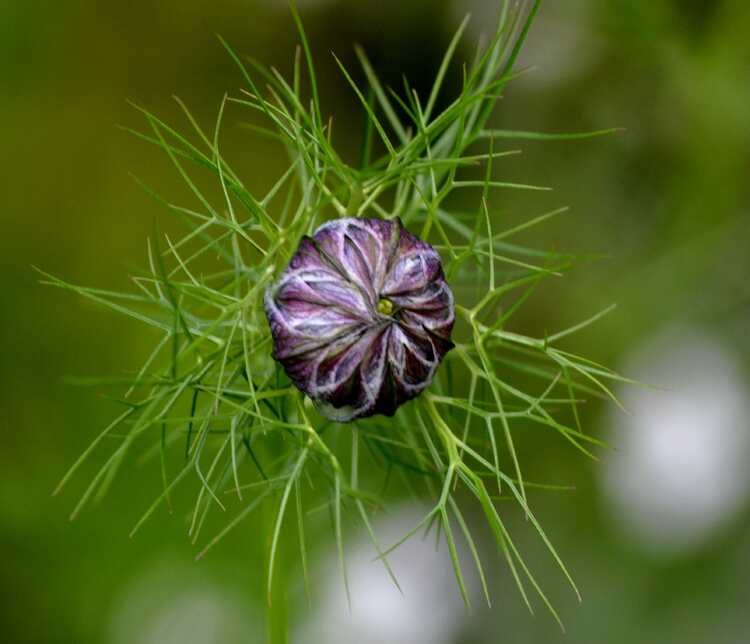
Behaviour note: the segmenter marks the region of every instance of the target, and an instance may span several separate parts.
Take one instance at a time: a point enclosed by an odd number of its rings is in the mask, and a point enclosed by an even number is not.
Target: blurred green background
[[[579,583],[585,600],[579,606],[521,519],[519,541],[565,621],[569,635],[563,636],[542,609],[530,617],[498,558],[493,584],[496,606],[467,618],[461,609],[431,642],[746,642],[750,637],[750,484],[748,480],[750,363],[750,12],[742,0],[577,0],[544,3],[521,62],[539,68],[510,86],[494,118],[497,128],[558,132],[623,126],[623,134],[583,142],[523,144],[524,155],[507,164],[508,179],[555,186],[549,196],[507,196],[497,204],[513,221],[568,204],[573,212],[526,237],[535,246],[606,255],[543,290],[515,322],[530,333],[554,332],[617,302],[617,310],[567,344],[572,350],[666,387],[663,394],[622,393],[633,414],[626,417],[593,403],[585,408],[584,423],[616,448],[595,464],[547,435],[522,441],[528,470],[577,487],[573,494],[536,495],[537,514]],[[185,100],[201,123],[211,127],[223,94],[241,86],[240,75],[214,36],[218,32],[238,49],[288,73],[297,41],[284,1],[253,0],[93,2],[89,1],[5,0],[0,25],[0,119],[5,155],[0,163],[0,285],[2,445],[0,452],[0,642],[16,643],[263,642],[263,546],[253,525],[245,525],[202,562],[194,563],[182,512],[160,512],[134,541],[126,535],[159,486],[156,468],[130,463],[106,499],[71,524],[67,517],[97,463],[92,461],[59,498],[50,496],[61,475],[111,417],[116,407],[95,389],[68,386],[66,376],[120,375],[136,367],[153,339],[136,325],[39,283],[33,265],[78,284],[125,288],[129,269],[145,262],[145,241],[161,211],[129,177],[132,172],[165,195],[184,194],[176,174],[159,152],[115,127],[143,125],[128,98],[186,129],[172,94]],[[356,101],[332,65],[331,49],[353,68],[352,43],[362,42],[385,81],[398,87],[403,73],[424,93],[455,27],[467,11],[474,16],[461,58],[469,59],[474,41],[491,31],[497,4],[485,0],[309,1],[299,3],[318,60],[325,111],[333,114],[342,147],[362,123]],[[379,642],[377,628],[341,640],[368,606],[340,609],[324,578],[330,546],[325,536],[313,545],[318,570],[312,611],[293,596],[295,642]],[[266,187],[285,162],[281,151],[238,126],[239,114],[227,115],[224,154],[237,161],[250,186]],[[391,640],[411,644],[429,640],[395,634]],[[461,602],[449,579],[449,601]],[[323,636],[305,625],[322,621]]]

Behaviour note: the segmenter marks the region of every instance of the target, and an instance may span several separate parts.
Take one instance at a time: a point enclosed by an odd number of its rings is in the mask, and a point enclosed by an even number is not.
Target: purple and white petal
[[[274,358],[280,362],[295,385],[312,399],[322,414],[334,420],[344,422],[377,414],[392,416],[400,405],[418,395],[430,384],[441,361],[453,345],[450,338],[454,322],[454,297],[445,280],[439,256],[432,247],[407,231],[399,221],[344,218],[322,225],[311,238],[305,237],[277,283],[267,290],[265,305],[274,345]]]

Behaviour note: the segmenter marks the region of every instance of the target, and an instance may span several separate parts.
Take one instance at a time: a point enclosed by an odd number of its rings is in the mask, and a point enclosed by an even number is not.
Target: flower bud
[[[282,276],[266,293],[265,306],[274,344],[273,358],[280,362],[295,385],[312,399],[321,413],[332,420],[344,422],[377,414],[392,416],[400,405],[418,395],[430,384],[443,357],[454,346],[450,339],[454,318],[453,295],[445,280],[440,258],[432,247],[407,231],[399,220],[344,218],[325,223],[311,237],[304,237]]]

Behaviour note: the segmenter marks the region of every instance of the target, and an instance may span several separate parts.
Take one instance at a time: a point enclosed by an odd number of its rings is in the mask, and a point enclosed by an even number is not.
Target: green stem
[[[287,580],[285,540],[282,533],[278,540],[278,545],[275,555],[273,577],[273,582],[270,593],[266,599],[266,622],[267,644],[288,644]],[[264,525],[266,537],[266,543],[271,543],[275,526],[277,505],[273,494],[264,505]],[[266,566],[268,570],[268,560]]]

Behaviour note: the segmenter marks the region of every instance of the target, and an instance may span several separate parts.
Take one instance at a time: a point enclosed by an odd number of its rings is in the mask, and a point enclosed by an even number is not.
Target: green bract
[[[562,274],[576,262],[574,257],[519,246],[513,236],[564,212],[564,208],[532,217],[523,225],[500,229],[491,202],[496,191],[544,189],[498,179],[497,160],[517,153],[506,142],[534,135],[487,129],[494,105],[516,75],[516,58],[539,4],[502,3],[495,34],[465,68],[460,94],[446,97],[442,89],[467,23],[463,23],[450,44],[429,96],[419,96],[409,88],[400,96],[383,88],[362,50],[357,52],[370,88],[358,87],[342,64],[341,69],[367,116],[360,163],[349,163],[337,152],[327,116],[322,111],[310,50],[296,12],[305,57],[297,59],[292,83],[265,67],[246,68],[229,48],[243,75],[245,90],[222,103],[215,130],[205,133],[185,107],[193,135],[189,137],[144,110],[148,130],[134,134],[165,152],[193,194],[192,202],[181,206],[155,195],[156,201],[187,224],[182,239],[155,238],[149,246],[149,268],[134,278],[136,289],[128,294],[74,286],[53,278],[48,279],[146,325],[159,336],[151,354],[120,396],[123,409],[62,480],[64,484],[109,434],[118,433],[115,445],[73,512],[107,489],[131,452],[145,450],[160,460],[164,489],[135,525],[134,532],[180,490],[194,495],[189,533],[196,542],[219,507],[223,524],[206,549],[262,505],[271,519],[266,532],[270,541],[268,591],[273,594],[282,542],[298,544],[306,579],[308,508],[329,506],[333,533],[345,578],[344,527],[351,520],[361,521],[386,567],[389,548],[380,544],[370,522],[372,514],[407,492],[426,498],[433,508],[416,529],[436,529],[447,544],[462,594],[469,602],[455,543],[457,530],[467,543],[486,593],[484,572],[473,534],[477,526],[464,520],[466,504],[473,501],[511,569],[525,602],[531,586],[552,610],[514,544],[505,522],[513,506],[495,503],[500,490],[532,524],[565,576],[569,576],[535,517],[528,500],[528,489],[551,486],[527,481],[513,443],[516,428],[535,424],[587,455],[598,441],[580,431],[576,406],[582,397],[611,397],[608,382],[619,378],[610,370],[559,348],[559,341],[589,321],[539,339],[514,326],[516,312],[543,279]],[[384,286],[389,266],[373,260],[362,304],[368,329],[377,320],[394,329],[390,319],[410,317],[426,359],[407,374],[415,395],[432,379],[432,385],[385,423],[381,416],[362,418],[372,411],[395,412],[397,398],[378,410],[379,392],[323,390],[331,381],[313,382],[288,361],[287,347],[319,351],[320,328],[311,338],[271,336],[264,308],[264,294],[273,326],[294,298],[284,301],[285,269],[301,255],[300,242],[329,220],[350,217],[323,229],[361,234],[374,220],[385,231],[424,241],[424,257],[433,263],[432,284],[422,293]],[[252,194],[221,153],[222,124],[230,107],[264,118],[267,125],[253,129],[278,141],[289,156],[289,167],[264,194]],[[344,426],[319,415],[271,356],[275,353],[297,385],[313,397],[331,417],[356,420]],[[460,190],[476,207],[458,212],[446,200]],[[334,279],[340,300],[363,294]],[[310,96],[301,93],[304,60]],[[218,200],[201,187],[212,180]],[[297,518],[296,530],[283,521],[288,514]],[[456,305],[441,276],[444,268]],[[342,319],[327,318],[340,331]]]

